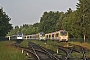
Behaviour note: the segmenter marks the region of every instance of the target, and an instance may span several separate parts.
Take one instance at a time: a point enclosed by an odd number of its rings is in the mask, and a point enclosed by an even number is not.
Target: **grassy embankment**
[[[27,58],[25,54],[22,54],[20,49],[10,45],[11,44],[15,42],[12,41],[0,41],[0,60],[25,60]]]
[[[75,45],[78,45],[84,47],[88,49],[90,49],[90,43],[84,42],[86,43],[74,42],[68,42]]]

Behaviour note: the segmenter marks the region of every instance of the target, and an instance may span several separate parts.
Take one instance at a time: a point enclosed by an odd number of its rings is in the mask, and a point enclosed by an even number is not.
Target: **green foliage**
[[[79,0],[79,3],[77,5],[77,12],[79,16],[77,16],[79,19],[80,23],[81,31],[83,35],[87,35],[85,36],[89,38],[90,36],[89,32],[90,34],[90,5],[89,7],[90,3],[90,0]]]
[[[25,25],[18,27],[20,26],[15,26],[15,28],[12,28],[14,29],[10,31],[7,35],[11,35],[9,36],[17,34],[19,32],[23,33],[24,35],[35,34],[39,32],[38,27],[39,23],[36,23],[32,25],[24,24]]]
[[[41,18],[39,26],[39,31],[42,31],[46,33],[53,32],[56,30],[56,24],[57,20],[59,20],[60,15],[58,11],[56,12],[51,11],[49,12],[44,12],[43,16]]]
[[[0,11],[0,36],[5,36],[12,28],[11,24],[8,22],[11,20],[9,16],[5,14],[7,13],[3,12],[3,8],[1,8]]]
[[[63,21],[65,14],[64,16],[64,12],[59,12],[60,15],[58,20],[56,22],[55,29],[58,30],[62,30],[63,29],[62,26],[62,19]]]

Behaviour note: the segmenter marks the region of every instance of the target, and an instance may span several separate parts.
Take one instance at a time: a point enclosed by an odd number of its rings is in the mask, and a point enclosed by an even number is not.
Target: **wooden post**
[[[57,52],[58,54],[58,50],[57,48]]]
[[[29,55],[27,51],[26,55],[29,56]]]
[[[22,53],[23,55],[24,51],[22,48]]]
[[[86,42],[85,39],[85,33],[84,36],[84,42]]]

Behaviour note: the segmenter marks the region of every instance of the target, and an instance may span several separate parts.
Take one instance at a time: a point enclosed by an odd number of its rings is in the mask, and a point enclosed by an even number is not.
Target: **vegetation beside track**
[[[25,60],[27,58],[25,54],[22,54],[20,49],[18,48],[16,48],[10,45],[14,43],[14,41],[0,41],[0,60]]]
[[[46,41],[32,40],[24,40],[23,43],[22,41],[20,45],[23,47],[28,47],[28,43],[26,42],[30,42],[28,41],[35,43],[35,44],[39,44],[41,46],[54,51],[55,52],[57,52],[58,46],[57,48],[57,44],[59,46],[65,46],[63,47],[67,46],[68,43],[70,47],[71,46],[73,45],[71,44],[77,45],[88,48],[89,49],[90,48],[90,44],[89,43],[85,43],[75,42],[67,42],[69,43],[61,42],[61,43],[57,41],[48,40]],[[70,54],[70,57],[73,58],[82,58],[83,54],[82,56],[82,53],[74,52]],[[61,55],[65,56],[65,52],[64,54],[61,50],[61,53],[60,50],[58,54],[56,53],[53,55]],[[90,57],[90,51],[87,51],[86,55],[89,59]]]
[[[23,40],[20,44],[21,47],[28,47],[28,40]]]
[[[86,43],[74,42],[68,42],[72,44],[81,46],[86,48],[90,50],[90,43],[84,42]]]
[[[56,47],[56,45],[63,46],[67,46],[65,45],[70,44],[81,45],[79,46],[90,48],[90,44],[86,43],[74,42],[62,43],[64,42],[59,43],[61,42],[48,40],[46,42],[44,41],[33,40],[29,40],[32,42],[40,45],[41,46],[42,46],[46,48],[54,51],[55,52],[56,52],[58,47]],[[81,58],[82,57],[82,53],[81,53],[73,52],[75,53],[71,53],[70,56],[72,58]],[[89,50],[86,54],[87,57],[90,57],[90,52]],[[59,52],[58,55],[61,55],[59,54],[64,55],[66,55],[61,52]],[[54,54],[57,55],[57,54],[58,53]],[[46,44],[45,45],[45,43],[46,43]]]
[[[71,44],[78,45],[90,50],[90,43],[84,42],[85,43],[75,42],[68,42]],[[86,54],[87,57],[90,58],[90,52],[89,50]]]
[[[32,42],[40,45],[41,46],[54,51],[55,53],[57,48],[56,46],[54,48],[54,45],[58,45],[60,44],[58,43],[55,41],[56,42],[52,41],[47,40],[49,41],[43,41],[33,40],[29,40]],[[53,45],[52,46],[52,44],[53,44]]]

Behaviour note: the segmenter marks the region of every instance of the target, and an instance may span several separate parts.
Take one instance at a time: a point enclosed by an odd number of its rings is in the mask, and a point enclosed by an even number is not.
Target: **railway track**
[[[28,54],[29,57],[29,54],[32,54],[34,58],[33,60],[59,60],[59,59],[49,52],[47,51],[48,50],[38,45],[31,42],[28,43],[28,48],[22,47],[18,44],[20,43],[15,43],[12,45],[20,48],[22,49],[22,50],[27,52]],[[28,60],[29,60],[29,59],[28,58]]]
[[[59,48],[59,51],[63,51],[65,54],[64,60],[68,60],[73,59],[69,57],[71,56],[70,55],[74,52],[76,52],[82,54],[82,58],[78,58],[78,59],[79,60],[87,60],[88,58],[86,56],[86,52],[89,51],[85,48],[77,45],[72,46],[74,47],[65,47],[59,46],[58,50]],[[77,58],[73,58],[75,59],[77,59]]]
[[[30,49],[34,50],[31,52],[35,53],[36,56],[38,60],[59,60],[59,59],[49,52],[47,51],[48,50],[38,45],[31,42],[28,43]]]
[[[90,60],[88,57],[87,59],[86,53],[89,51],[90,53],[90,50],[87,49],[84,47],[76,45],[72,45],[72,47],[66,47],[55,45],[53,46],[58,46],[58,50],[60,53],[60,51],[65,55],[60,54],[60,59],[58,56],[58,58],[52,54],[49,52],[51,51],[49,51],[43,47],[41,47],[41,46],[31,42],[28,42],[28,48],[22,47],[19,46],[19,43],[12,44],[15,45],[17,47],[18,47],[24,50],[25,51],[29,53],[27,54],[32,54],[33,55],[35,59],[40,60]],[[71,58],[70,55],[75,52],[76,52],[83,55],[82,56],[81,58]],[[28,60],[29,60],[29,59],[28,58]]]
[[[26,54],[26,56],[27,56],[29,57],[25,60],[38,60],[36,58],[36,54],[32,52],[32,50],[28,48],[24,47],[21,47],[19,43],[15,42],[17,43],[11,44],[14,46],[21,49],[23,52],[21,52]],[[32,56],[33,57],[30,56],[31,54]]]

